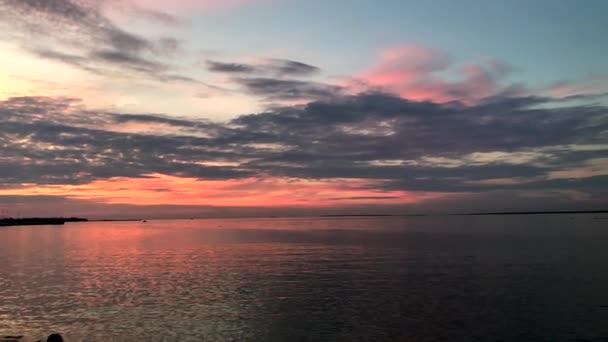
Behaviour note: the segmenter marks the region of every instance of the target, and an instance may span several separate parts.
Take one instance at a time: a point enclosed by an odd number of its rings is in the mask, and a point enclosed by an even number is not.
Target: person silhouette
[[[52,334],[47,338],[47,342],[64,342],[64,341],[61,335],[59,334]]]

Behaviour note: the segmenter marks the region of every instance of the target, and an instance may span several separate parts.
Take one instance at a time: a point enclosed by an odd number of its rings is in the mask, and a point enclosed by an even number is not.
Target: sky
[[[156,218],[287,215],[456,213],[469,212],[608,209],[608,21],[608,2],[599,0],[427,1],[381,0],[322,1],[318,0],[0,0],[0,216],[82,216],[94,218]]]

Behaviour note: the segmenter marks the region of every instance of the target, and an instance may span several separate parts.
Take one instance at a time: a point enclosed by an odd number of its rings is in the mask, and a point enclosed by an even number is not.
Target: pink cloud
[[[390,91],[408,99],[421,101],[426,100],[438,102],[460,101],[466,103],[475,103],[484,98],[513,89],[500,84],[511,71],[511,66],[499,60],[491,58],[484,58],[478,63],[471,63],[459,66],[455,65],[449,55],[443,51],[419,45],[410,44],[392,48],[380,52],[378,61],[369,68],[355,77],[357,81],[350,82],[352,87],[361,90],[362,87],[377,88]]]
[[[426,77],[430,74],[438,71],[445,70],[451,62],[449,56],[441,51],[422,46],[414,45],[406,45],[385,50],[381,52],[379,61],[361,75],[370,85],[383,86],[390,84],[395,84],[415,81]]]

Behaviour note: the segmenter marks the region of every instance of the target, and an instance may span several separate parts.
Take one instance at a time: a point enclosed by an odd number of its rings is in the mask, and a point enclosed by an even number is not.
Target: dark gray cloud
[[[270,62],[268,67],[275,72],[280,75],[306,76],[316,74],[320,72],[319,68],[311,65],[296,61],[288,60],[275,59]]]
[[[206,61],[208,70],[213,72],[230,73],[254,73],[258,70],[256,66],[248,64],[234,63],[226,63],[215,61]]]
[[[304,105],[275,108],[264,113],[244,115],[224,124],[149,114],[131,115],[88,111],[75,99],[32,97],[11,98],[0,103],[0,183],[17,185],[23,183],[71,184],[118,176],[139,177],[156,173],[212,179],[230,179],[248,177],[292,177],[310,179],[367,179],[374,182],[369,189],[379,190],[378,197],[386,197],[381,191],[478,192],[523,190],[527,191],[570,190],[582,191],[597,197],[608,189],[608,175],[596,171],[605,164],[608,141],[608,108],[600,105],[554,106],[552,99],[534,97],[489,99],[476,106],[407,101],[389,94],[368,93],[354,96],[335,96]],[[596,170],[587,175],[556,177],[555,171]],[[143,129],[126,133],[122,128],[133,123]]]
[[[315,100],[328,99],[340,95],[342,87],[331,85],[325,83],[315,82],[286,78],[283,76],[304,76],[313,74],[319,72],[319,69],[313,66],[299,62],[288,60],[278,60],[274,59],[264,64],[227,63],[216,61],[207,61],[207,67],[209,71],[230,74],[234,76],[233,81],[242,86],[245,92],[254,95],[261,97],[271,102],[279,102],[299,100]]]
[[[122,65],[127,65],[136,70],[141,71],[146,71],[151,72],[164,69],[166,67],[161,64],[156,62],[149,61],[136,55],[122,52],[119,50],[101,50],[92,52],[91,56],[98,60],[110,63]]]
[[[287,100],[314,99],[327,99],[338,95],[341,91],[341,87],[321,83],[296,80],[290,80],[271,78],[240,78],[235,80],[242,85],[248,93],[255,95],[264,97],[270,100],[282,101]]]
[[[168,77],[167,72],[172,68],[166,60],[180,50],[180,43],[176,39],[168,37],[150,39],[122,29],[114,24],[103,12],[103,2],[83,0],[0,0],[0,14],[2,33],[0,37],[11,40],[20,45],[25,50],[41,57],[64,63],[98,74],[125,75],[125,71],[166,81],[181,80],[176,77]]]
[[[308,76],[317,74],[321,71],[318,67],[292,60],[276,59],[271,59],[263,63],[253,64],[237,63],[233,63],[209,60],[206,62],[208,71],[232,74],[245,74],[270,75],[275,77],[292,76]]]
[[[548,104],[547,99],[533,98],[494,99],[473,107],[413,102],[387,94],[371,93],[354,96],[335,97],[330,100],[313,102],[303,107],[287,107],[260,114],[241,116],[232,123],[275,136],[277,141],[293,144],[304,144],[296,153],[303,158],[310,152],[314,154],[330,150],[348,156],[355,152],[358,160],[416,158],[426,154],[448,156],[465,153],[496,151],[509,151],[560,144],[601,143],[606,141],[605,133],[607,128],[606,108],[601,106],[584,106],[553,108],[540,108],[541,104]],[[271,93],[272,86],[265,87],[262,82],[260,88]],[[286,141],[285,137],[297,137],[292,141]],[[317,146],[313,141],[323,141]]]

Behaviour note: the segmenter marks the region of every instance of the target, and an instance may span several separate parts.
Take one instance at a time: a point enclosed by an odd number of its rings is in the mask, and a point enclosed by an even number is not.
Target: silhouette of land
[[[409,215],[404,215],[384,214],[328,214],[326,215],[319,215],[319,217],[383,217],[402,216],[411,216]],[[411,215],[414,216],[420,216],[418,215]]]
[[[88,220],[88,222],[132,222],[143,221],[145,220],[139,219],[94,219],[92,220]]]
[[[506,215],[545,215],[568,214],[608,214],[608,210],[583,210],[581,211],[531,211],[509,212],[479,212],[463,213],[441,214],[337,214],[319,215],[315,217],[335,218],[344,217],[414,217],[441,216],[483,216]],[[72,217],[61,217],[41,218],[35,217],[33,218],[0,218],[0,227],[9,226],[53,225],[62,225],[68,222],[148,222],[143,219],[94,219],[90,220],[86,218]],[[271,216],[274,218],[278,218],[282,216]]]
[[[608,213],[608,210],[590,210],[588,211],[535,211],[513,212],[489,212],[471,213],[467,213],[451,214],[454,216],[479,216],[502,215],[532,215],[555,214],[597,214]]]
[[[42,225],[62,225],[68,222],[86,222],[89,220],[85,218],[71,217],[67,218],[61,217],[56,217],[52,218],[6,218],[0,219],[0,226],[19,226]]]
[[[608,213],[608,210],[585,210],[581,211],[528,211],[506,212],[479,212],[463,213],[441,214],[338,214],[320,215],[317,217],[415,217],[438,216],[482,216],[505,215],[525,215],[570,214],[599,214]]]

